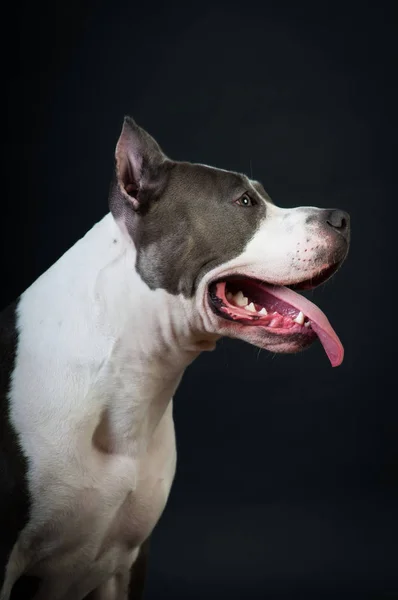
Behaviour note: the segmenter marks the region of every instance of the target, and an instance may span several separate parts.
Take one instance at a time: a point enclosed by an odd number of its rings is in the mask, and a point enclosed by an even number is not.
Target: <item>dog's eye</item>
[[[250,196],[247,194],[245,194],[239,198],[236,202],[239,206],[248,207],[253,206],[257,203],[256,202],[252,200]]]

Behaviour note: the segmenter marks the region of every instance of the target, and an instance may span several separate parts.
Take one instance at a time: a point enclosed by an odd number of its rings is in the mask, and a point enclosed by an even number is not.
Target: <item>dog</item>
[[[34,592],[20,597],[42,600],[136,600],[142,596],[150,535],[165,507],[175,473],[176,452],[171,400],[188,365],[203,351],[212,351],[221,337],[238,338],[272,352],[295,353],[320,340],[333,367],[343,361],[343,346],[323,312],[295,290],[311,289],[329,279],[343,263],[349,249],[350,215],[340,210],[309,207],[278,209],[260,183],[242,174],[193,163],[171,161],[155,140],[127,116],[116,147],[114,176],[109,195],[109,213],[24,292],[17,301],[0,314],[0,491],[1,497],[0,600],[11,600],[21,582],[35,582]]]

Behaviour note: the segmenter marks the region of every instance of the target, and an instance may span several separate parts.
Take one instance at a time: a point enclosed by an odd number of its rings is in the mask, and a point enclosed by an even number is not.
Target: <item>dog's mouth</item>
[[[264,328],[274,335],[302,337],[304,347],[318,336],[333,367],[340,365],[344,356],[343,346],[324,313],[312,302],[293,290],[298,289],[310,289],[326,281],[338,267],[334,266],[326,269],[316,278],[295,283],[287,286],[273,285],[242,275],[232,275],[225,278],[211,283],[208,288],[210,304],[214,312],[223,318],[248,326],[254,326]]]

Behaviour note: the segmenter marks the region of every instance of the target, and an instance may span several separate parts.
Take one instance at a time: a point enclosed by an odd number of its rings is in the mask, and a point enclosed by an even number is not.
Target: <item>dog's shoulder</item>
[[[10,382],[14,368],[18,342],[17,319],[17,312],[18,302],[15,301],[0,313],[0,533],[0,590],[4,574],[4,570],[10,553],[20,531],[28,520],[29,504],[26,476],[27,470],[27,462],[19,444],[18,435],[13,426],[10,417],[9,394]]]

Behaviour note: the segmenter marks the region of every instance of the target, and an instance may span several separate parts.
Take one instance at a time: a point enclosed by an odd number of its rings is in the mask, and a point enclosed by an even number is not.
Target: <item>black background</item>
[[[201,356],[187,372],[176,397],[175,414],[179,459],[177,476],[168,505],[154,534],[147,599],[326,599],[398,598],[398,414],[396,394],[395,338],[398,315],[394,294],[396,278],[397,212],[392,171],[396,132],[396,27],[392,13],[393,2],[346,4],[322,2],[196,4],[70,1],[63,3],[19,3],[3,15],[3,80],[7,105],[2,137],[5,191],[2,195],[1,228],[1,306],[11,301],[105,214],[115,146],[124,114],[130,114],[154,135],[169,156],[254,174],[279,206],[314,205],[347,209],[352,216],[352,246],[348,260],[336,278],[310,295],[327,313],[346,347],[344,365],[332,370],[319,344],[297,356],[273,356],[239,342],[223,340],[215,353]]]

